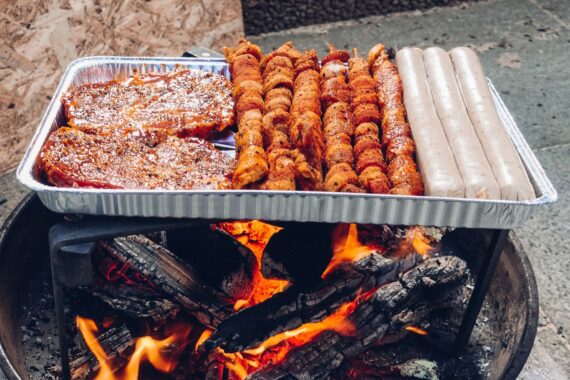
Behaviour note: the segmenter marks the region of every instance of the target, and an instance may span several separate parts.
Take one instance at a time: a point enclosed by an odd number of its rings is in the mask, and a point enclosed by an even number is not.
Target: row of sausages
[[[397,52],[396,62],[403,84],[404,101],[417,149],[417,160],[425,181],[426,194],[436,196],[462,197],[488,199],[527,200],[535,198],[535,193],[519,156],[500,119],[492,99],[486,79],[476,53],[468,48],[455,48],[448,53],[439,47],[422,50],[415,48],[404,48]]]

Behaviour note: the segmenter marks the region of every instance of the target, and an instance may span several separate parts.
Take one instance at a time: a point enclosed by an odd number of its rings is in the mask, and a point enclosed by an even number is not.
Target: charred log
[[[122,237],[101,244],[107,252],[117,259],[130,265],[141,273],[156,286],[156,288],[168,297],[181,305],[204,325],[212,329],[232,313],[232,301],[227,296],[207,285],[193,268],[183,262],[168,250],[145,237],[138,235],[134,236]]]
[[[111,284],[100,284],[95,287],[86,289],[91,294],[101,300],[110,307],[115,310],[135,318],[151,318],[157,323],[176,316],[180,309],[178,305],[156,293],[147,292],[143,290],[128,286],[115,286]]]
[[[263,253],[261,270],[264,277],[271,278],[284,279],[301,286],[313,284],[320,280],[321,275],[331,259],[331,243],[330,238],[331,232],[335,225],[316,223],[286,223],[284,228],[273,235],[269,241]]]
[[[136,338],[133,337],[126,325],[123,324],[118,326],[110,328],[97,337],[99,343],[107,355],[108,361],[114,364],[113,368],[120,368],[126,364],[130,354],[136,343]],[[91,378],[98,373],[100,366],[99,362],[90,350],[87,348],[78,352],[72,353],[70,364],[71,378],[82,380]],[[61,374],[61,366],[55,366],[49,370],[56,375]]]
[[[223,348],[225,352],[238,352],[258,345],[269,337],[278,333],[294,329],[305,323],[315,322],[323,319],[337,309],[342,304],[355,298],[358,291],[367,291],[395,280],[399,274],[410,269],[421,260],[421,256],[411,253],[404,257],[385,257],[378,253],[373,253],[357,261],[342,264],[339,268],[317,284],[309,289],[294,285],[263,302],[234,314],[219,325],[217,331],[205,342],[204,347],[210,349],[217,347]]]
[[[203,280],[210,286],[221,290],[234,301],[248,297],[253,288],[253,275],[258,269],[257,261],[252,251],[225,231],[218,229],[214,229],[210,226],[199,226],[185,229],[168,231],[166,241],[169,249],[198,272]]]
[[[403,274],[399,279],[378,289],[370,299],[360,305],[349,318],[356,328],[356,336],[343,336],[333,331],[326,331],[309,343],[291,350],[283,361],[275,365],[270,365],[250,375],[249,379],[309,379],[321,378],[341,365],[344,360],[357,356],[375,344],[381,344],[383,338],[399,331],[408,324],[417,324],[435,308],[456,307],[468,276],[465,262],[455,256],[446,256],[427,260],[413,269]]]

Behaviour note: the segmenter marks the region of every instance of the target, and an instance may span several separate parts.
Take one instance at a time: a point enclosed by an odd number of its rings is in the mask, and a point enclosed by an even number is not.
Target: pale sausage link
[[[518,154],[511,140],[506,131],[493,103],[492,97],[480,62],[475,51],[465,47],[451,49],[450,54],[464,101],[470,117],[501,191],[502,199],[511,200],[530,200],[535,198],[536,196],[527,174]]]
[[[445,197],[465,197],[465,187],[434,104],[426,73],[421,49],[415,48],[405,48],[397,51],[396,58],[397,68],[402,81],[404,102],[407,112],[408,119],[417,148],[416,158],[423,177],[426,195]]]
[[[500,199],[500,191],[479,140],[465,108],[455,77],[455,72],[451,60],[446,51],[438,47],[432,47],[423,51],[424,62],[435,106],[454,156],[466,189],[466,198]]]

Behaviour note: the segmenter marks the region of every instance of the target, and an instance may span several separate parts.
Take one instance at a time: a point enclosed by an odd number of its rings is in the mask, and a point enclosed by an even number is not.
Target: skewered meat
[[[265,108],[263,97],[263,86],[260,65],[262,54],[259,47],[242,38],[235,48],[224,47],[225,55],[230,64],[230,71],[234,88],[234,97],[238,121],[238,132],[235,136],[236,144],[237,165],[232,178],[232,185],[234,189],[253,188],[258,188],[260,184],[267,176],[269,169],[266,153],[263,144],[263,122],[262,113]]]
[[[323,186],[323,174],[322,170],[324,154],[323,134],[321,116],[319,63],[316,52],[312,50],[304,53],[293,62],[296,76],[294,83],[294,92],[290,111],[289,136],[294,149],[292,153],[295,160],[297,187],[301,190],[321,190]]]
[[[280,47],[267,55],[263,56],[261,59],[261,69],[265,70],[267,65],[276,57],[285,57],[289,59],[291,63],[293,63],[302,56],[302,53],[295,48],[294,49],[293,42],[289,41]]]
[[[358,182],[361,187],[372,193],[388,193],[390,189],[388,179],[386,175],[386,166],[382,152],[382,146],[379,140],[379,131],[378,124],[381,118],[377,103],[378,99],[375,91],[374,82],[369,71],[368,64],[365,59],[358,57],[357,49],[354,49],[354,57],[349,60],[349,83],[353,98],[351,105],[353,121],[356,126],[354,133],[354,146],[355,168],[358,175]]]
[[[290,116],[289,112],[292,105],[292,91],[294,87],[295,75],[293,63],[300,55],[289,41],[262,59],[263,79],[263,88],[265,104],[263,123],[264,146],[268,155],[269,171],[267,179],[260,187],[269,190],[295,190],[295,180],[296,172],[295,157],[291,149],[291,142],[289,136],[289,124]]]
[[[40,154],[39,168],[50,184],[63,187],[80,187],[120,189],[227,189],[231,188],[230,177],[235,163],[234,159],[216,149],[205,140],[191,137],[181,138],[163,131],[125,132],[90,134],[75,128],[63,127],[54,131],[49,137]]]
[[[324,120],[325,156],[325,162],[327,169],[324,186],[326,191],[341,192],[364,192],[364,190],[358,187],[358,178],[353,168],[354,160],[352,142],[353,128],[349,104],[351,97],[350,89],[346,79],[346,63],[349,59],[349,53],[341,50],[335,50],[331,44],[329,53],[323,60],[323,66],[320,73],[321,81],[321,102],[325,110]]]
[[[388,175],[391,185],[390,193],[401,195],[422,195],[424,191],[422,178],[418,172],[414,160],[414,155],[408,144],[407,148],[398,149],[398,143],[391,143],[393,139],[405,137],[412,138],[410,127],[405,118],[405,110],[402,98],[402,84],[396,68],[389,59],[383,44],[378,44],[369,51],[368,62],[372,72],[381,109],[382,127],[382,146],[390,155],[388,170]]]
[[[153,74],[137,76],[123,80],[115,80],[107,82],[81,85],[69,91],[62,99],[69,125],[85,131],[97,133],[101,131],[105,133],[115,129],[131,130],[168,129],[182,136],[208,137],[213,133],[221,131],[234,123],[233,102],[231,96],[231,87],[226,78],[218,74],[201,71],[183,70],[159,75]]]

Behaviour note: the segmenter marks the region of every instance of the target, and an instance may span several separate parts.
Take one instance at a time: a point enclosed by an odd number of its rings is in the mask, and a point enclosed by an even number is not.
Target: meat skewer
[[[422,178],[416,167],[414,159],[415,148],[411,133],[410,125],[406,121],[402,95],[402,84],[396,68],[389,59],[387,52],[382,44],[378,44],[369,51],[368,58],[368,63],[373,75],[379,104],[381,108],[382,130],[382,144],[388,164],[388,175],[391,185],[390,193],[398,195],[423,195],[424,190]]]
[[[379,124],[381,120],[377,103],[378,97],[376,93],[373,80],[370,74],[368,64],[365,59],[358,57],[358,49],[354,48],[354,57],[349,60],[349,82],[352,98],[351,104],[353,120],[356,126],[354,136],[354,155],[356,162],[355,166],[359,185],[370,193],[389,193],[390,185],[386,172],[386,167],[379,138]]]
[[[243,38],[240,39],[236,48],[224,48],[224,53],[230,65],[230,71],[234,88],[233,93],[238,123],[238,131],[235,136],[237,164],[232,179],[232,185],[234,189],[258,188],[261,181],[265,179],[269,170],[266,153],[263,146],[262,123],[262,113],[265,107],[263,96],[263,85],[260,67],[260,62],[262,55],[260,47],[252,44]]]
[[[292,42],[288,42],[269,54],[263,57],[261,62],[265,105],[263,120],[263,137],[269,165],[269,171],[267,179],[260,187],[269,190],[295,190],[295,158],[291,150],[291,143],[289,137],[289,113],[292,101],[292,92],[295,75],[293,63],[299,56],[300,52],[293,48]]]
[[[295,74],[293,98],[290,110],[289,125],[289,138],[294,149],[292,153],[295,159],[297,187],[301,190],[323,190],[323,167],[324,146],[321,116],[319,64],[316,51],[310,50],[295,60],[294,65]]]
[[[346,63],[350,57],[347,51],[335,50],[331,44],[329,54],[322,60],[323,64],[320,73],[321,80],[320,85],[321,92],[320,99],[324,109],[325,164],[328,171],[325,178],[324,187],[325,191],[338,192],[366,192],[358,186],[358,178],[353,168],[354,161],[352,143],[353,127],[350,110],[350,89],[346,80]]]

